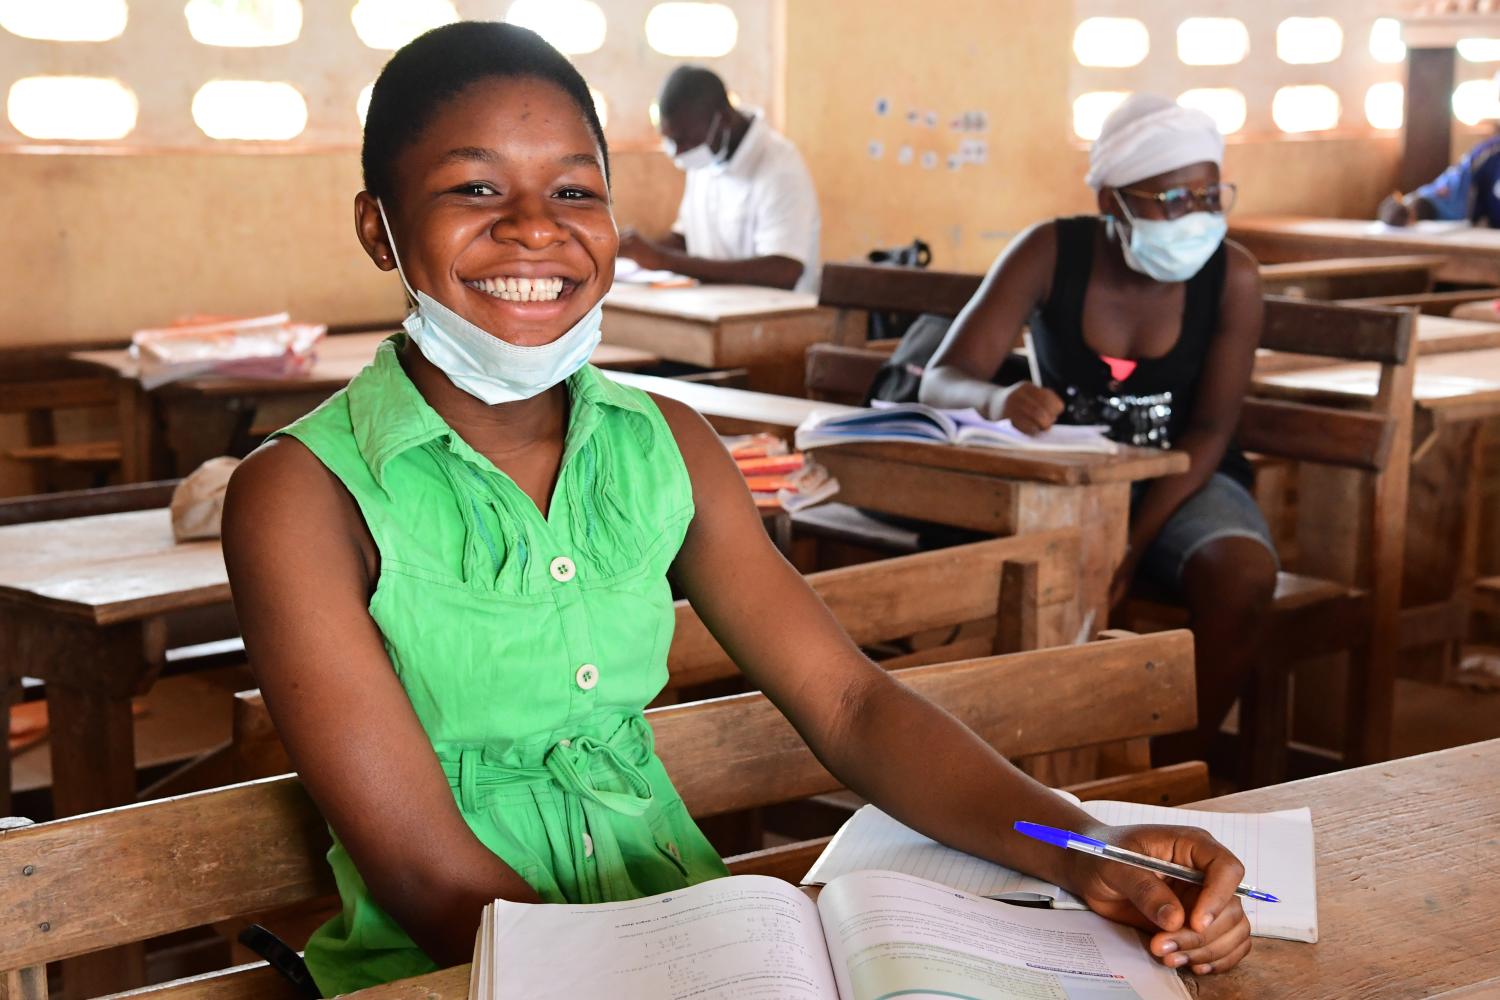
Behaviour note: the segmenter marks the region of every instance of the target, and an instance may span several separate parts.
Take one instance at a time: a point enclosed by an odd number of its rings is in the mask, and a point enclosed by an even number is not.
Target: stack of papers
[[[1038,434],[1030,435],[1017,430],[1009,420],[990,421],[974,410],[942,410],[921,404],[889,404],[851,413],[814,411],[796,431],[796,446],[803,451],[823,446],[859,442],[912,442],[945,443],[1027,451],[1113,454],[1119,449],[1106,435],[1103,426],[1058,424]]]

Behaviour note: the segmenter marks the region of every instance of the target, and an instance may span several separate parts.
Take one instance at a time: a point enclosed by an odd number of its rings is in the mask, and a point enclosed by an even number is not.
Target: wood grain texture
[[[0,526],[6,526],[116,513],[163,508],[168,506],[179,480],[158,481],[61,492],[42,495],[0,499]]]
[[[0,898],[18,900],[17,907],[0,908],[0,970],[92,952],[182,928],[300,903],[331,892],[331,875],[322,857],[329,841],[326,828],[296,778],[284,776],[17,829],[0,834]],[[1192,725],[1191,637],[1178,632],[906,670],[899,678],[957,716],[1005,754],[1031,753],[1139,734],[1174,731]],[[837,787],[779,711],[758,693],[650,711],[658,751],[694,817],[800,798]],[[1057,710],[1059,704],[1087,704],[1099,714]]]
[[[1417,294],[1431,292],[1434,273],[1444,265],[1444,258],[1432,255],[1404,255],[1389,257],[1349,258],[1261,265],[1260,272],[1264,291],[1269,294],[1284,295],[1322,301],[1357,298],[1376,295]]]
[[[1316,842],[1320,940],[1316,945],[1258,939],[1248,960],[1229,974],[1196,980],[1197,995],[1205,1000],[1360,998],[1364,1000],[1410,1000],[1491,980],[1500,964],[1500,912],[1492,903],[1500,889],[1500,787],[1493,778],[1500,769],[1500,741],[1492,741],[1210,800],[1193,807],[1217,811],[1261,811],[1308,806],[1312,809]]]
[[[1321,303],[1267,295],[1265,299],[1265,316],[1260,346],[1271,350],[1335,358],[1346,361],[1365,361],[1389,364],[1402,364],[1410,357],[1414,332],[1412,316],[1405,314],[1395,318],[1390,310],[1366,308],[1341,304]]]
[[[1184,472],[1188,467],[1188,457],[1180,452],[1122,446],[1114,454],[1035,452],[978,447],[911,443],[880,442],[836,445],[817,450],[821,461],[848,456],[996,477],[1066,485],[1136,481]]]
[[[160,509],[0,527],[0,604],[35,608],[101,625],[141,619],[171,611],[229,601],[227,574],[218,540],[178,543],[173,540],[169,510]]]
[[[1170,633],[903,670],[894,676],[945,708],[1008,757],[1097,745],[1118,739],[1180,731],[1194,724],[1192,641],[1187,632]],[[649,715],[657,734],[658,751],[693,816],[712,815],[832,791],[839,785],[817,762],[785,717],[761,695],[753,693],[657,710]],[[1035,711],[1041,705],[1089,704],[1090,712]]]
[[[1437,254],[1446,259],[1436,278],[1440,280],[1500,286],[1500,232],[1478,227],[1427,233],[1419,229],[1382,227],[1366,220],[1284,216],[1239,216],[1230,217],[1230,237],[1245,246],[1261,263],[1404,254]],[[1436,172],[1424,175],[1429,180]]]
[[[819,304],[832,308],[909,313],[931,313],[947,317],[955,317],[975,294],[983,278],[981,274],[938,271],[913,267],[828,263],[823,266],[819,296]]]
[[[862,647],[906,637],[917,632],[995,618],[1024,592],[1002,584],[1007,561],[1032,560],[1037,565],[1036,600],[1044,604],[1071,602],[1075,596],[1078,547],[1076,533],[1061,531],[979,542],[810,574],[806,579],[853,640]],[[676,627],[668,655],[669,687],[690,686],[735,675],[738,670],[685,599],[676,604]]]
[[[1376,414],[1342,411],[1325,407],[1252,397],[1244,401],[1241,411],[1236,440],[1246,450],[1270,457],[1351,467],[1378,472],[1387,461],[1395,428],[1390,420]]]

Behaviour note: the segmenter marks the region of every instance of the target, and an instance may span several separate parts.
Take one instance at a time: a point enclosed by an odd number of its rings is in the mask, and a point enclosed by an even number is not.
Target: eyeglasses
[[[1195,211],[1220,212],[1228,213],[1233,207],[1237,198],[1237,186],[1232,183],[1214,183],[1198,189],[1176,187],[1160,193],[1129,189],[1119,189],[1121,194],[1146,202],[1156,203],[1162,218],[1173,221]]]

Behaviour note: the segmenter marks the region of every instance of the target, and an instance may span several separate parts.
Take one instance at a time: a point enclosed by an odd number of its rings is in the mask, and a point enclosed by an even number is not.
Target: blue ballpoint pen
[[[1014,829],[1021,834],[1058,847],[1076,850],[1200,885],[1205,881],[1204,874],[1193,869],[1117,847],[1087,836],[1030,822],[1019,821],[1014,824]],[[1251,886],[1242,884],[1234,891],[1237,895],[1264,902],[1280,902],[1276,896]]]

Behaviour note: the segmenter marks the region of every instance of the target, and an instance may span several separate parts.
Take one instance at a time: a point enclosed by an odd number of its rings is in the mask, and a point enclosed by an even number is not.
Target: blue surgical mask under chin
[[[1223,213],[1193,212],[1174,220],[1146,220],[1127,217],[1130,237],[1120,242],[1126,264],[1137,272],[1162,282],[1184,282],[1196,275],[1214,254],[1227,235],[1227,222]]]
[[[427,360],[442,371],[455,386],[490,405],[531,398],[564,381],[587,363],[601,340],[602,302],[598,302],[562,336],[547,344],[532,347],[516,346],[482,329],[425,293],[413,290],[407,283],[383,207],[376,199],[400,277],[415,306],[402,325]]]

